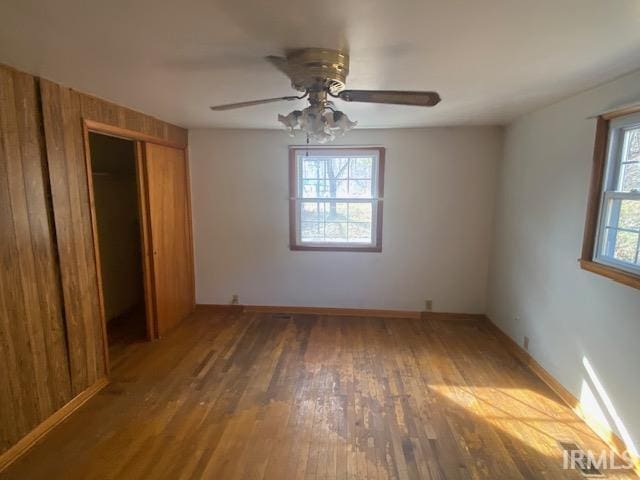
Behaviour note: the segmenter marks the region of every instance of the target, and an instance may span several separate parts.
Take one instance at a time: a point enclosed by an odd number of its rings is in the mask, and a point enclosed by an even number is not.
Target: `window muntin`
[[[292,238],[294,247],[307,247],[311,249],[327,249],[380,250],[381,192],[381,148],[314,148],[293,148],[294,191],[292,193],[293,208],[295,213]]]
[[[612,266],[640,275],[640,113],[612,120],[610,124],[606,166],[600,212],[600,218],[594,260]]]

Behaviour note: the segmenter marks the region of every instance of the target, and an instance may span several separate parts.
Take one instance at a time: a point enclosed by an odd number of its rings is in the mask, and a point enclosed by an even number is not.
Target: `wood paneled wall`
[[[105,375],[106,369],[104,343],[92,233],[91,214],[87,195],[88,189],[84,153],[83,136],[79,94],[48,81],[42,81],[41,86],[47,155],[51,182],[52,199],[63,289],[71,374],[71,383],[74,395],[79,393]]]
[[[80,393],[103,381],[106,374],[105,334],[101,318],[83,138],[83,120],[91,120],[133,131],[186,148],[187,131],[134,111],[0,65],[0,281],[0,360],[3,370],[0,382],[0,469],[13,446]]]
[[[0,452],[4,451],[71,399],[70,380],[59,276],[56,260],[55,239],[51,226],[50,210],[42,128],[36,79],[27,75],[3,67],[0,71],[0,227],[1,261],[0,288],[0,361],[2,371],[0,383]]]

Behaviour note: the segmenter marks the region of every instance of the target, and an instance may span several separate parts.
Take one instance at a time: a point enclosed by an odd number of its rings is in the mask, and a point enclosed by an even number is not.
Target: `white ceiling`
[[[231,112],[211,112],[208,105],[293,94],[286,77],[262,60],[268,54],[282,54],[285,48],[313,47],[348,48],[351,54],[351,70],[347,88],[437,90],[444,100],[433,109],[337,103],[363,127],[403,127],[472,124],[502,124],[523,113],[628,72],[640,68],[640,0],[325,0],[321,1],[295,0],[100,0],[3,0],[0,4],[0,62],[5,63],[187,127],[222,127],[277,128],[276,113],[287,113],[297,105],[286,103],[248,108]]]

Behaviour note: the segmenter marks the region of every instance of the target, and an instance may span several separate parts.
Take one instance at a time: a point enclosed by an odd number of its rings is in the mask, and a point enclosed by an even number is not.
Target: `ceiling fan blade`
[[[213,106],[209,107],[214,111],[222,111],[252,106],[257,105],[277,102],[282,101],[287,101],[296,100],[304,98],[304,94],[303,96],[288,96],[257,100],[241,102],[236,103]]]
[[[339,98],[348,102],[358,102],[405,105],[420,106],[433,106],[440,102],[441,98],[437,92],[424,91],[424,92],[415,91],[367,90],[343,90],[338,95]]]

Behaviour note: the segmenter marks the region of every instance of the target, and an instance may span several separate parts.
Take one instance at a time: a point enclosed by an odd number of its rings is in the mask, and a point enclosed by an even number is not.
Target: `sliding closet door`
[[[145,148],[145,156],[149,218],[151,234],[155,312],[157,331],[159,337],[176,325],[190,313],[194,306],[193,262],[187,164],[184,150],[151,143],[146,143]]]

